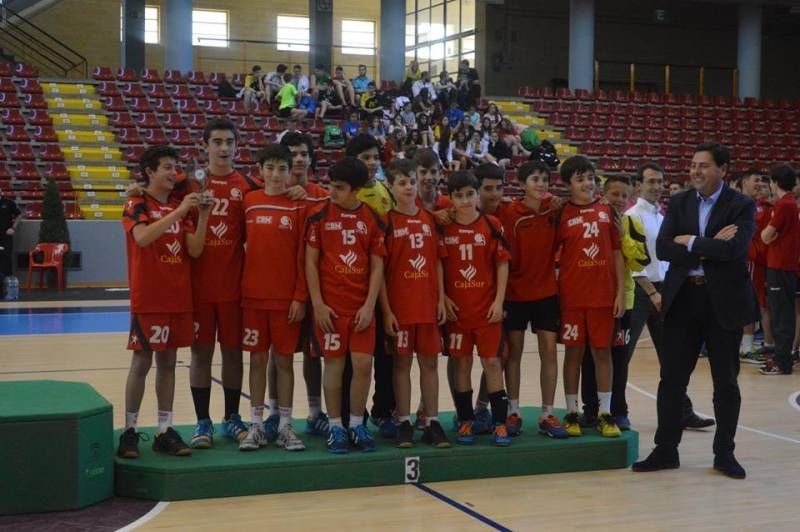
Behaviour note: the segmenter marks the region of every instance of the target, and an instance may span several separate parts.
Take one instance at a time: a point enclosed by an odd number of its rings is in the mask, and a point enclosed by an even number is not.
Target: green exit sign
[[[664,9],[654,9],[653,15],[653,19],[655,23],[660,24],[670,24],[670,17],[668,12]]]

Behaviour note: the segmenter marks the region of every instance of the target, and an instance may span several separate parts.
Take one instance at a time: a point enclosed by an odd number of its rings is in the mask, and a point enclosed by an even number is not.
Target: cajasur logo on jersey
[[[425,257],[418,253],[417,257],[408,261],[413,269],[414,270],[405,270],[403,273],[403,277],[406,279],[424,279],[429,277],[429,273],[423,269],[427,263]]]
[[[223,238],[228,231],[229,227],[224,221],[220,221],[217,225],[213,225],[209,227],[211,232],[216,238],[207,239],[206,246],[217,247],[230,246],[233,244],[233,240]]]
[[[582,250],[589,260],[583,259],[578,260],[578,266],[582,268],[587,268],[599,266],[606,266],[608,261],[604,258],[596,261],[596,258],[600,252],[600,248],[594,241],[590,246],[582,249]]]
[[[335,272],[343,274],[363,274],[366,270],[362,268],[353,267],[358,258],[357,254],[354,251],[350,250],[345,254],[340,254],[338,257],[344,265],[337,264],[335,267]]]
[[[482,288],[486,285],[486,281],[475,281],[474,279],[478,272],[474,265],[470,264],[466,268],[458,270],[464,280],[456,280],[454,284],[456,288],[466,289],[477,288]]]
[[[172,242],[165,245],[167,249],[171,255],[166,255],[164,254],[159,257],[160,263],[171,264],[183,264],[183,259],[180,255],[182,249],[181,245],[179,241],[176,240]]]

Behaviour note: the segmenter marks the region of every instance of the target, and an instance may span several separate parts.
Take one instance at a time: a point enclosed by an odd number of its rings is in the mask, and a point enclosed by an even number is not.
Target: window
[[[292,16],[277,16],[277,50],[290,51],[301,51],[308,52],[310,41],[310,25],[308,17]]]
[[[372,21],[346,20],[342,20],[341,30],[342,30],[341,42],[342,48],[341,50],[342,54],[360,55],[373,55],[375,52],[375,23]]]
[[[156,6],[145,6],[145,22],[144,41],[148,44],[159,44],[159,8]],[[120,5],[120,41],[122,41],[124,36],[123,31],[123,25],[124,13],[122,5]]]
[[[228,15],[227,11],[210,10],[200,10],[196,9],[192,11],[192,45],[197,46],[220,47],[228,47]]]

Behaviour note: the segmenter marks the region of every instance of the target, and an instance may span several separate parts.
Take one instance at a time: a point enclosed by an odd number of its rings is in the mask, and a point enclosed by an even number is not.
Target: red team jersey
[[[308,218],[306,241],[309,246],[320,250],[319,267],[320,284],[323,300],[341,317],[354,316],[364,304],[369,291],[370,259],[372,255],[385,256],[384,238],[385,224],[379,215],[367,205],[363,203],[356,209],[346,210],[339,207],[328,200],[324,202]]]
[[[449,197],[437,193],[436,199],[434,205],[434,210],[445,210],[453,208],[453,204]],[[418,208],[422,209],[426,208],[421,198],[418,195],[415,199],[415,203]]]
[[[201,256],[194,261],[192,268],[192,284],[195,302],[200,303],[239,302],[241,298],[241,275],[244,259],[244,250],[243,246],[245,237],[244,216],[244,198],[248,191],[260,188],[257,182],[234,171],[226,176],[208,176],[207,181],[207,189],[214,199],[214,204],[210,212],[204,250]]]
[[[613,250],[620,250],[620,237],[615,225],[611,207],[596,202],[581,206],[569,202],[564,206],[561,216],[556,245],[561,247],[559,279],[559,292],[562,309],[613,308],[616,292],[616,280]]]
[[[762,265],[766,264],[766,245],[761,238],[761,233],[768,224],[772,213],[772,206],[770,202],[763,198],[759,198],[756,202],[756,207],[754,219],[755,221],[755,232],[748,251],[748,260],[757,264]]]
[[[289,200],[285,195],[269,196],[262,190],[255,190],[245,195],[244,206],[247,247],[242,278],[242,307],[272,310],[287,310],[293,300],[305,301],[307,297],[304,264],[304,234],[307,206],[306,202]]]
[[[446,293],[459,308],[457,322],[459,327],[466,330],[479,328],[488,325],[486,317],[496,296],[497,288],[496,276],[497,264],[511,260],[511,256],[502,233],[504,228],[494,216],[481,214],[472,224],[464,225],[454,222],[443,227],[443,231],[446,254],[443,260]]]
[[[425,324],[437,324],[436,312],[438,300],[437,262],[446,253],[441,235],[439,233],[433,216],[421,208],[415,216],[408,215],[392,210],[387,215],[387,224],[385,244],[387,254],[385,274],[387,293],[391,308],[400,325]]]
[[[793,193],[789,192],[776,202],[772,211],[768,224],[774,227],[778,233],[777,238],[770,244],[766,246],[766,266],[774,270],[787,271],[798,271],[798,260],[800,260],[800,220],[795,197]]]
[[[171,195],[168,203],[162,203],[145,193],[141,196],[129,198],[125,204],[122,220],[122,224],[126,234],[128,272],[132,313],[180,313],[192,311],[191,265],[189,256],[185,248],[185,233],[194,233],[195,227],[189,215],[176,222],[155,241],[144,247],[137,245],[132,233],[134,227],[140,223],[149,224],[157,221],[176,209],[180,204],[179,200]]]
[[[515,201],[498,214],[503,225],[505,236],[509,244],[512,255],[506,301],[535,301],[556,295],[558,291],[555,270],[555,249],[557,212],[549,212],[551,199],[547,198],[541,203],[541,215],[527,207],[521,199]]]
[[[310,201],[317,201],[325,199],[329,197],[329,194],[327,190],[321,186],[317,184],[312,182],[308,182],[305,188],[307,195],[306,199]]]

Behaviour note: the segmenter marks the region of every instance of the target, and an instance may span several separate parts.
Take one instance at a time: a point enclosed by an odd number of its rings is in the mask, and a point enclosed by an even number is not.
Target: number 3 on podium
[[[421,473],[421,462],[419,457],[406,457],[405,460],[404,483],[418,483],[420,479]]]

